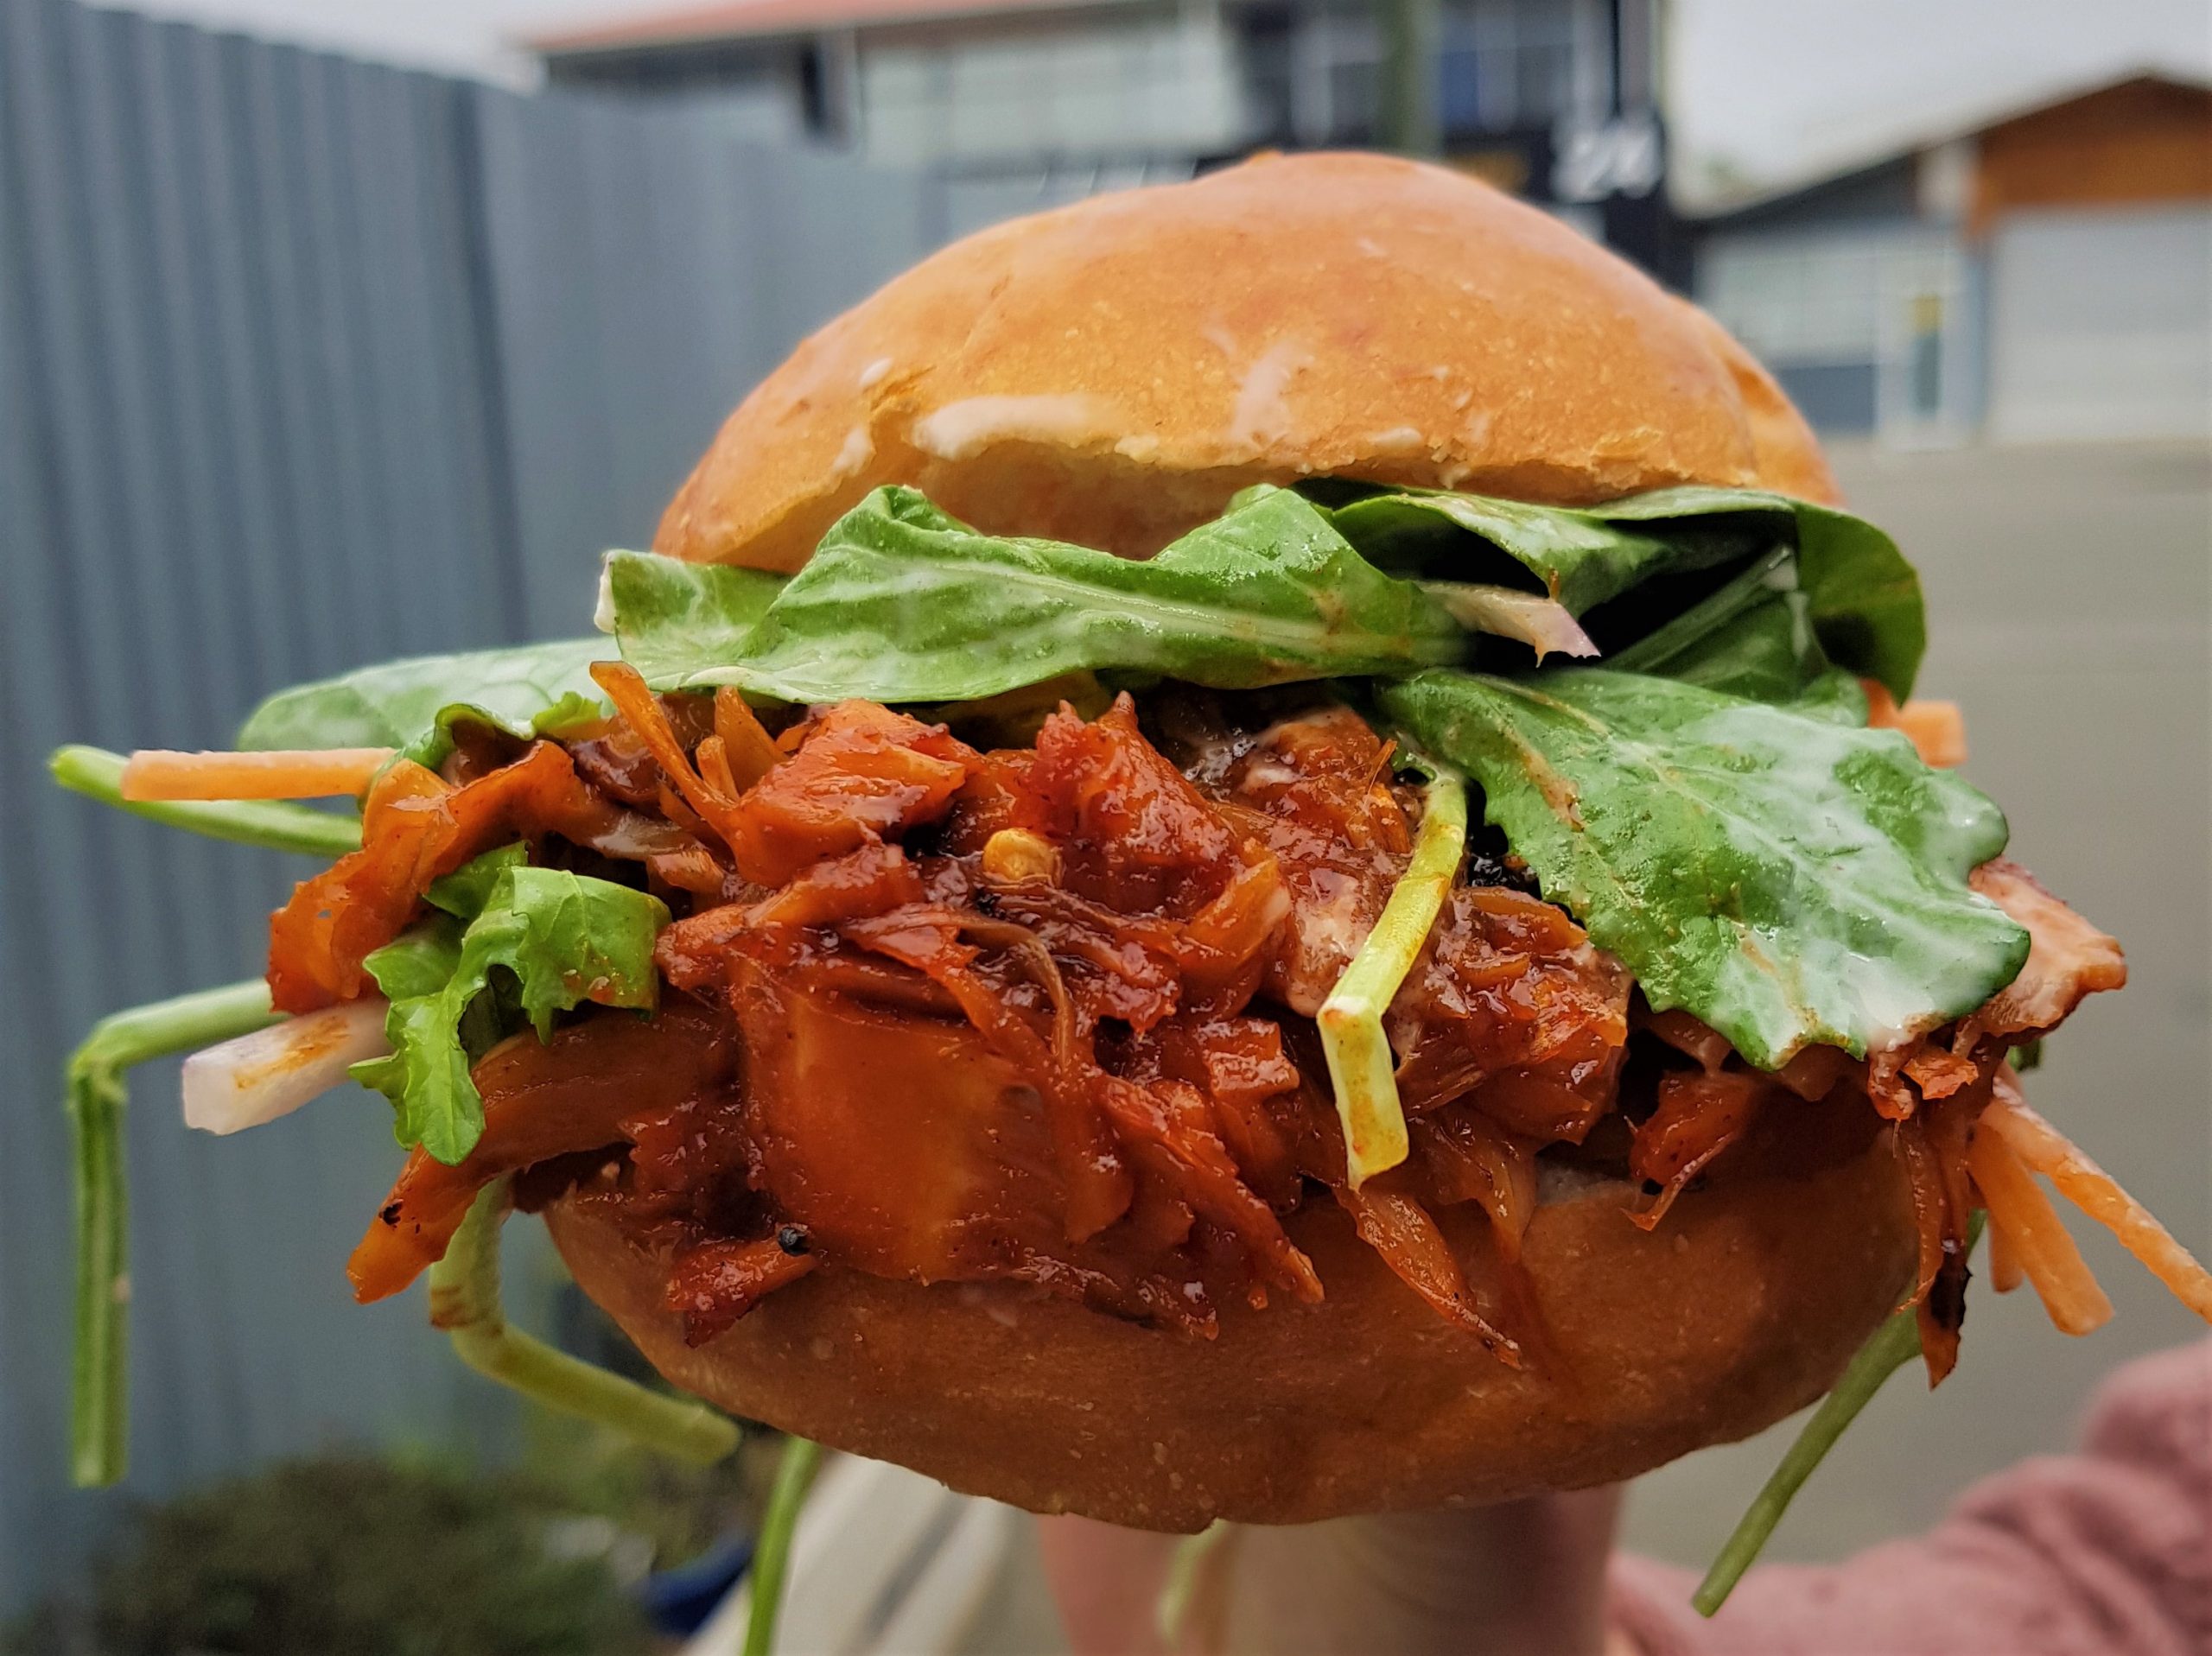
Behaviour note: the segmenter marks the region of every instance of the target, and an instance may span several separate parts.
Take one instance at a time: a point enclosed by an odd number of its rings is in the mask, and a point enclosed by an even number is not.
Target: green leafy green
[[[1791,549],[1779,545],[1759,557],[1707,598],[1608,659],[1608,668],[1672,678],[1729,695],[1790,705],[1799,711],[1863,726],[1868,715],[1864,691],[1853,677],[1832,665],[1813,628],[1808,600],[1799,587],[1796,557]]]
[[[482,1189],[445,1253],[429,1269],[429,1288],[438,1326],[447,1331],[460,1358],[478,1373],[563,1414],[606,1425],[663,1454],[697,1464],[710,1464],[735,1451],[741,1431],[728,1418],[692,1399],[668,1396],[547,1345],[506,1323],[500,1301],[499,1231],[512,1207],[508,1180],[499,1179]]]
[[[73,745],[57,749],[49,759],[49,772],[59,785],[142,817],[223,841],[333,860],[360,847],[361,828],[359,817],[281,801],[124,801],[121,794],[124,756],[92,747]]]
[[[747,1621],[741,1656],[772,1656],[791,1548],[801,1507],[822,1458],[820,1443],[794,1436],[787,1439],[759,1533],[752,1569]]]
[[[1469,566],[1467,536],[1508,555],[1577,618],[1654,578],[1723,567],[1785,543],[1795,547],[1808,618],[1830,659],[1853,672],[1881,681],[1901,701],[1909,695],[1925,644],[1924,608],[1918,578],[1886,534],[1850,514],[1774,493],[1691,486],[1656,491],[1585,509],[1555,508],[1444,492],[1403,490],[1353,498],[1329,511],[1331,521],[1363,555],[1387,568],[1471,579],[1497,580],[1488,562]]]
[[[454,724],[473,721],[521,738],[548,733],[600,716],[605,706],[588,672],[588,664],[612,656],[604,639],[591,638],[391,662],[276,693],[252,712],[237,737],[241,749],[274,749],[375,746],[397,747],[408,757],[435,767],[450,751]]]
[[[1995,805],[1955,775],[1929,769],[1898,733],[1861,729],[1685,683],[1599,669],[1571,669],[1512,679],[1439,670],[1377,688],[1380,708],[1421,747],[1472,774],[1485,790],[1487,817],[1535,873],[1546,895],[1574,912],[1596,942],[1626,962],[1655,1008],[1684,1007],[1721,1032],[1754,1065],[1776,1069],[1807,1044],[1834,1044],[1856,1054],[1970,1012],[2018,973],[2029,945],[2025,932],[1966,885],[1967,871],[2003,850],[2007,827]]]
[[[518,841],[483,853],[452,872],[432,881],[424,896],[431,905],[465,922],[475,919],[490,902],[499,881],[512,871],[528,865],[529,847],[526,841]]]
[[[1794,529],[1802,586],[1815,630],[1831,658],[1846,669],[1883,683],[1900,702],[1909,696],[1927,643],[1924,600],[1917,574],[1886,533],[1845,511],[1777,494],[1685,485],[1647,493],[1597,509],[1611,523],[1689,522],[1712,525],[1751,523],[1767,534]]]
[[[483,1131],[482,1101],[470,1074],[472,1055],[464,1023],[498,968],[511,974],[517,1004],[542,1041],[550,1037],[553,1015],[585,1001],[648,1011],[656,1004],[658,978],[652,960],[653,940],[670,916],[659,899],[611,882],[510,863],[499,869],[464,930],[454,919],[433,920],[368,956],[366,967],[391,1002],[385,1026],[392,1053],[353,1066],[353,1078],[385,1094],[396,1105],[395,1134],[404,1146],[418,1145],[448,1165],[463,1160]],[[454,876],[447,897],[463,900],[477,882]]]
[[[1761,1552],[1797,1493],[1863,1409],[1897,1370],[1923,1354],[1916,1308],[1896,1310],[1856,1353],[1845,1372],[1811,1416],[1738,1523],[1693,1595],[1692,1606],[1704,1617],[1715,1615]],[[1976,1209],[1969,1218],[1967,1247],[1971,1254],[1983,1230],[1986,1215]]]
[[[961,524],[910,488],[878,489],[832,527],[808,565],[784,586],[749,631],[731,624],[754,596],[744,572],[709,566],[671,565],[651,590],[656,608],[625,607],[647,584],[624,575],[610,587],[616,637],[658,689],[729,683],[763,695],[801,702],[856,696],[896,703],[973,701],[1084,669],[1163,674],[1218,688],[1246,688],[1298,680],[1398,672],[1463,658],[1468,638],[1446,609],[1414,584],[1385,575],[1357,555],[1311,504],[1287,490],[1261,492],[1143,562],[1048,541],[987,536]]]
[[[734,566],[693,563],[647,553],[617,550],[605,555],[596,620],[603,631],[614,634],[622,657],[656,687],[681,682],[703,664],[731,663],[743,658],[747,639],[788,578]]]
[[[1461,578],[1468,535],[1511,558],[1576,617],[1659,574],[1682,573],[1734,562],[1751,549],[1738,535],[1704,533],[1670,534],[1623,529],[1599,514],[1605,509],[1574,510],[1449,492],[1407,489],[1357,498],[1329,511],[1330,520],[1363,555],[1386,568]],[[1489,579],[1479,566],[1468,579]]]
[[[128,1199],[123,1129],[129,1069],[140,1063],[251,1032],[277,1021],[265,982],[257,979],[130,1009],[103,1018],[72,1055],[67,1069],[67,1106],[72,1133],[75,1194],[75,1294],[71,1460],[73,1479],[79,1486],[105,1486],[119,1481],[126,1468],[128,1417],[127,1310],[129,1302]]]

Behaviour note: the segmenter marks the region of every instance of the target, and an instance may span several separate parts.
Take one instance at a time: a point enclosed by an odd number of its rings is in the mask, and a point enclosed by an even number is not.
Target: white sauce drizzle
[[[1014,440],[1072,445],[1098,440],[1111,432],[1115,423],[1098,400],[1083,394],[1055,395],[988,395],[950,403],[915,422],[911,436],[916,447],[942,460],[963,460],[999,442]]]

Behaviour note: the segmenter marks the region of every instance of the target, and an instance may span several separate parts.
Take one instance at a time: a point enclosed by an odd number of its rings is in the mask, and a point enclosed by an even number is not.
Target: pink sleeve
[[[2004,1652],[2009,1656],[2204,1656],[2212,1652],[2212,1341],[2143,1360],[2120,1371],[2098,1392],[2079,1451],[2031,1460],[1974,1487],[1931,1533],[1875,1548],[1832,1569],[1773,1564],[1753,1570],[1710,1622],[1688,1608],[1693,1575],[1629,1556],[1616,1560],[1611,1583],[1613,1623],[1647,1656],[1841,1656],[1842,1653],[1929,1656]]]

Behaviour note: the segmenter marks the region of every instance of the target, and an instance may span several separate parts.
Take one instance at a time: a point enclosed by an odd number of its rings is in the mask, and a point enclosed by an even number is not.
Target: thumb
[[[1198,1656],[1598,1656],[1605,1648],[1604,1577],[1621,1493],[1615,1488],[1453,1512],[1356,1518],[1299,1526],[1236,1526],[1205,1559],[1179,1648]],[[1077,1656],[1163,1656],[1155,1613],[1178,1540],[1071,1518],[1040,1521],[1046,1568]]]

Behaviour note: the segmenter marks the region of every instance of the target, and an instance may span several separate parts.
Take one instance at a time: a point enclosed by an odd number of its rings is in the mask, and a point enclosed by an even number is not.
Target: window
[[[1440,42],[1440,111],[1447,134],[1465,135],[1549,127],[1569,115],[1598,112],[1606,105],[1610,90],[1610,22],[1599,0],[1445,0]]]
[[[1211,20],[1183,21],[1013,33],[938,44],[863,47],[861,68],[863,140],[871,158],[903,163],[1204,153],[1232,148],[1243,136],[1247,118],[1223,30]]]

